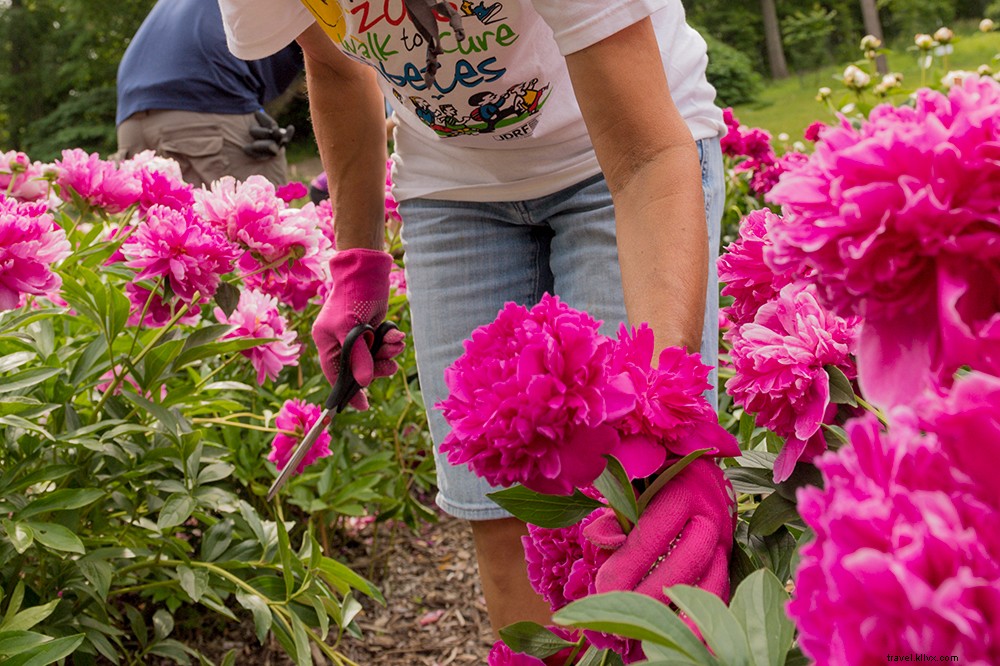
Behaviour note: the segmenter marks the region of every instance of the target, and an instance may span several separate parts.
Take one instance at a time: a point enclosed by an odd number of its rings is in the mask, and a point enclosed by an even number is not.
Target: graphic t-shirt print
[[[464,41],[458,40],[446,16],[435,11],[443,54],[439,57],[440,69],[430,87],[424,81],[426,42],[407,16],[403,0],[302,0],[324,29],[346,54],[374,67],[388,84],[397,103],[412,110],[421,122],[442,138],[484,135],[496,141],[508,141],[531,135],[550,92],[550,83],[533,76],[516,77],[508,71],[514,44],[522,38],[517,29],[521,11],[517,0],[472,1],[452,2],[466,34]]]

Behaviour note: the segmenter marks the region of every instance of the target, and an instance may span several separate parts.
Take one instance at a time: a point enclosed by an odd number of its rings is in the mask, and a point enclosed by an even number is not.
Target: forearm
[[[567,63],[594,148],[614,200],[620,265],[627,314],[631,325],[647,322],[654,331],[657,350],[679,344],[694,352],[700,348],[708,273],[708,252],[702,183],[697,149],[687,126],[671,99],[657,42],[649,20],[631,26],[597,44],[567,57]]]
[[[335,235],[338,249],[361,248],[382,249],[384,242],[385,135],[384,104],[373,69],[343,58],[332,65],[321,57],[310,56],[306,43],[302,43],[306,54],[306,70],[311,114],[318,147],[328,178],[328,185],[335,211]]]
[[[661,151],[657,158],[635,173],[614,196],[619,258],[626,309],[631,325],[647,321],[655,333],[657,351],[666,346],[680,345],[695,353],[700,348],[704,317],[708,270],[708,244],[698,154],[694,143],[690,142]]]

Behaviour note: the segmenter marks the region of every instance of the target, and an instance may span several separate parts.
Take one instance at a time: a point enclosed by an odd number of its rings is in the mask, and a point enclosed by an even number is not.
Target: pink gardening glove
[[[662,588],[677,584],[686,584],[708,590],[728,602],[729,592],[729,576],[728,567],[736,523],[735,493],[714,459],[697,459],[667,483],[651,501],[627,537],[610,509],[584,529],[584,536],[598,547],[615,551],[598,570],[595,581],[597,593],[616,591],[635,591],[669,604]]]
[[[317,347],[323,372],[331,385],[336,383],[339,367],[342,342],[353,327],[359,324],[368,324],[377,327],[387,314],[389,289],[388,278],[393,262],[392,257],[384,251],[357,248],[338,251],[330,261],[332,289],[313,325],[312,336]],[[383,345],[374,358],[370,351],[373,336],[369,335],[352,346],[351,367],[355,379],[363,387],[368,386],[375,377],[391,376],[398,368],[396,362],[391,359],[403,351],[405,334],[394,329],[386,334]],[[365,410],[369,407],[363,389],[351,399],[350,404],[358,410]]]

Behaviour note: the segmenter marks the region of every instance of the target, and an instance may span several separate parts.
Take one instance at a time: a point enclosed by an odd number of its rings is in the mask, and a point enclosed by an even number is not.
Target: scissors
[[[366,344],[363,339],[366,334],[371,334],[373,338],[370,349],[373,358],[382,346],[386,333],[398,329],[394,323],[387,321],[382,323],[376,328],[367,324],[359,324],[351,329],[342,343],[339,370],[336,382],[325,403],[325,409],[295,449],[291,458],[270,487],[267,496],[267,501],[271,501],[293,474],[322,432],[330,426],[336,414],[342,412],[352,398],[357,394],[361,387],[354,377],[350,364],[351,353],[354,345],[361,339],[361,344]]]

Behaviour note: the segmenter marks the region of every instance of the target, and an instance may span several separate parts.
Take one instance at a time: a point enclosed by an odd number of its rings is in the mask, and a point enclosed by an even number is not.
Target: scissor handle
[[[389,331],[399,329],[394,322],[384,321],[377,328],[367,324],[358,324],[350,330],[342,343],[340,361],[337,379],[335,384],[325,403],[326,408],[340,413],[361,388],[360,384],[356,380],[351,370],[350,359],[354,344],[367,333],[373,333],[373,338],[369,353],[374,357],[383,345],[385,336]]]

